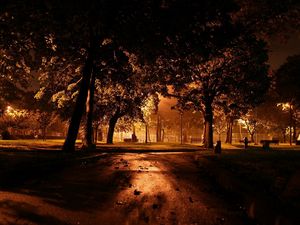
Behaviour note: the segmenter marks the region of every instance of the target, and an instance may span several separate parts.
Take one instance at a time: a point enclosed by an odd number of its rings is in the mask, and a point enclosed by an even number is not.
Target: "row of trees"
[[[0,123],[2,138],[5,139],[9,139],[13,138],[12,135],[16,135],[21,137],[34,138],[38,137],[46,141],[47,131],[48,129],[59,131],[63,129],[64,125],[60,121],[58,115],[54,112],[43,112],[39,110],[33,110],[15,109],[11,106],[7,106],[5,110],[1,112]],[[11,133],[8,131],[14,131]]]
[[[143,1],[105,0],[84,2],[78,1],[22,1],[4,1],[0,14],[0,24],[3,28],[0,33],[1,92],[11,96],[11,91],[23,93],[25,89],[31,91],[26,96],[33,96],[43,111],[57,110],[63,119],[69,120],[69,127],[63,150],[74,151],[80,123],[84,123],[84,148],[93,148],[93,124],[106,121],[109,123],[107,142],[112,144],[114,128],[119,118],[125,118],[143,121],[147,125],[147,110],[156,111],[158,95],[177,97],[178,101],[177,108],[181,110],[190,109],[201,111],[205,122],[205,147],[213,147],[213,120],[214,112],[221,111],[225,114],[230,127],[235,118],[261,102],[270,85],[266,38],[275,33],[285,32],[286,26],[282,26],[282,30],[276,28],[278,24],[284,24],[291,19],[300,18],[290,15],[298,15],[299,9],[296,0],[284,5],[266,1],[217,1],[149,0]],[[151,97],[155,103],[151,109],[144,110]],[[298,29],[299,21],[297,21],[287,29]],[[31,84],[34,78],[40,86],[36,94],[36,86]],[[31,105],[31,100],[21,101]],[[270,26],[263,26],[267,22],[271,22]],[[4,89],[11,85],[8,91]]]

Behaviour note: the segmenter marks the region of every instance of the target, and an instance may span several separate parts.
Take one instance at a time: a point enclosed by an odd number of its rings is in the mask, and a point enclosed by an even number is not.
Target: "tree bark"
[[[229,120],[227,123],[227,128],[226,139],[225,143],[233,144],[232,143],[232,137],[233,121],[234,120],[230,119]]]
[[[255,133],[252,133],[250,134],[251,138],[251,142],[254,143],[255,142],[254,137]]]
[[[203,121],[204,127],[203,125],[202,139],[202,144],[204,145],[206,141],[206,136],[205,138],[206,131],[205,120]]]
[[[46,141],[46,136],[47,130],[46,132],[47,128],[45,127],[43,127],[42,130],[42,137],[43,141]]]
[[[96,126],[92,128],[94,129],[93,136],[93,143],[96,144],[97,144],[98,138],[98,130],[100,123],[98,122],[94,125]]]
[[[148,143],[148,125],[149,124],[145,123],[145,143]]]
[[[282,132],[283,138],[283,143],[286,143],[286,132],[285,128]]]
[[[294,118],[293,125],[293,142],[295,143],[297,139],[297,131],[296,122]]]
[[[86,105],[86,123],[84,129],[84,135],[83,144],[82,148],[86,150],[91,150],[95,148],[94,142],[93,139],[93,116],[94,100],[95,80],[95,75],[92,71],[89,88],[87,96]]]
[[[109,127],[107,135],[107,144],[113,144],[113,138],[115,126],[117,122],[120,117],[120,109],[117,109],[116,113],[113,115],[109,121]]]
[[[93,137],[94,141],[93,139],[94,144],[97,144],[98,138],[97,140],[98,132],[98,128],[96,128],[98,127],[94,128]]]
[[[103,141],[103,132],[101,127],[100,125],[100,130],[98,127],[98,134],[97,139],[98,137],[99,141]]]
[[[93,68],[94,53],[95,43],[92,42],[89,51],[82,73],[82,80],[81,80],[79,93],[77,98],[76,101],[74,109],[69,126],[67,136],[64,143],[63,147],[63,151],[68,152],[74,152],[75,150],[75,144],[77,137],[81,120],[82,117],[85,109],[85,105],[88,93],[89,86],[90,84],[90,80]]]
[[[157,114],[157,122],[156,137],[156,142],[161,142],[161,122],[159,114]]]
[[[205,117],[204,115],[205,123],[205,138],[204,147],[209,148],[213,148],[213,114],[212,107],[211,103],[206,103],[205,106]]]

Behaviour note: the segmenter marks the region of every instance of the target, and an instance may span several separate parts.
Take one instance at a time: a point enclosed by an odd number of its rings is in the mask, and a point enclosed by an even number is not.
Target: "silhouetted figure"
[[[247,137],[245,137],[244,140],[244,148],[247,149],[248,148],[248,144],[249,142]]]
[[[214,152],[217,154],[221,154],[221,141],[217,141],[217,143],[215,147]]]

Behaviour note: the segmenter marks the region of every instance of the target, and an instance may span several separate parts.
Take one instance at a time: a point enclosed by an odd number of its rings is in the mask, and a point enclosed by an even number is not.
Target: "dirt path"
[[[44,178],[28,181],[20,187],[8,190],[0,190],[0,224],[82,224],[86,225],[125,224],[191,224],[212,225],[223,224],[234,225],[239,224],[243,225],[250,224],[244,213],[225,200],[210,183],[206,180],[204,175],[194,162],[194,153],[170,153],[166,154],[118,154],[108,155],[104,158],[94,162],[88,162],[62,170],[58,173],[46,175]]]

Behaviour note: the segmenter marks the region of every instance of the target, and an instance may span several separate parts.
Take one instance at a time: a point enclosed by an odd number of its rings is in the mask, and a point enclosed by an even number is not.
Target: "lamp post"
[[[290,119],[290,127],[289,131],[290,135],[290,147],[292,144],[292,121],[293,123],[292,118],[293,120],[292,115],[292,105],[293,104],[289,103],[289,107]]]
[[[180,143],[183,144],[183,136],[182,138],[183,134],[183,113],[184,112],[180,111]]]

